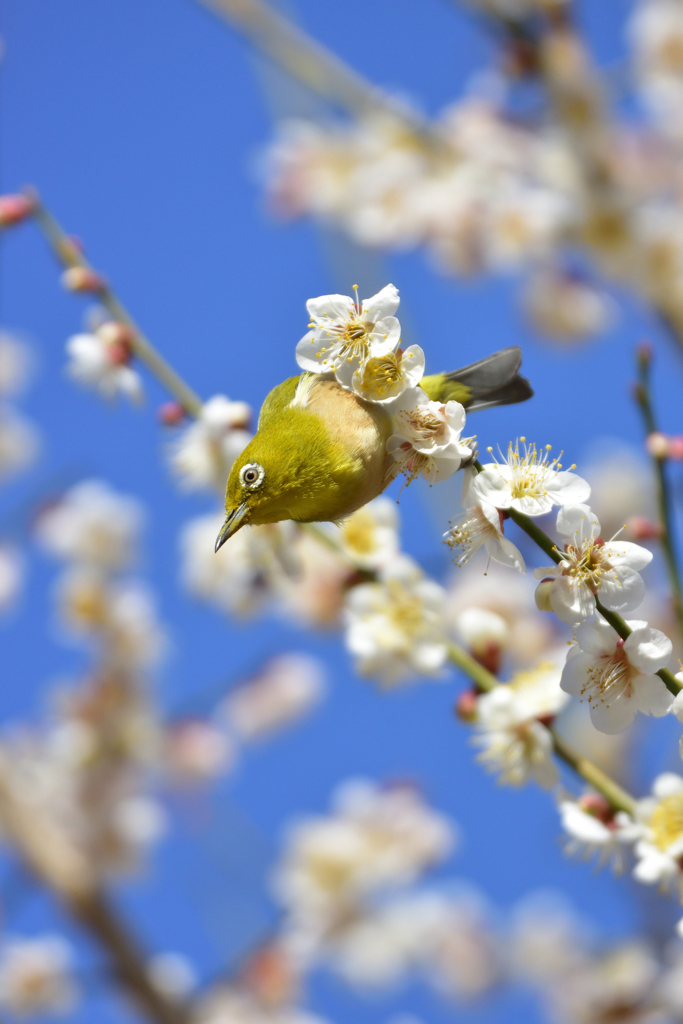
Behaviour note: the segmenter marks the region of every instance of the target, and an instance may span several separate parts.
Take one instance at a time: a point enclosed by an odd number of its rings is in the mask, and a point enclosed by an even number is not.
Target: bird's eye
[[[242,484],[250,490],[254,490],[261,486],[265,475],[265,472],[262,466],[256,463],[245,464],[240,471],[240,479]]]

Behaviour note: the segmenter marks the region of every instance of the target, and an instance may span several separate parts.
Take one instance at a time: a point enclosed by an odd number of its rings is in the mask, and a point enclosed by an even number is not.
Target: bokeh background
[[[271,386],[295,372],[294,345],[306,328],[305,300],[358,283],[366,296],[391,280],[401,289],[401,323],[426,350],[429,370],[452,369],[506,345],[519,344],[537,397],[527,405],[485,412],[475,420],[480,445],[503,445],[520,434],[562,450],[580,468],[618,442],[642,447],[642,427],[631,396],[635,344],[649,337],[655,345],[654,386],[663,430],[680,427],[682,358],[652,315],[628,294],[613,293],[618,314],[600,340],[584,347],[552,346],[532,333],[520,310],[516,275],[463,282],[438,274],[421,252],[375,257],[309,222],[280,223],[266,210],[260,172],[276,113],[314,109],[314,102],[253,53],[242,38],[192,0],[5,0],[0,16],[5,51],[0,70],[0,184],[5,192],[33,183],[69,231],[76,234],[151,339],[202,397],[220,391],[258,407]],[[168,437],[154,415],[164,392],[150,380],[144,409],[108,405],[64,378],[64,340],[80,328],[86,303],[60,289],[58,271],[39,233],[28,224],[1,239],[0,321],[29,340],[36,355],[35,380],[21,407],[40,427],[44,448],[35,469],[3,490],[0,527],[26,543],[28,575],[20,606],[0,625],[0,721],[39,717],[56,682],[76,672],[84,656],[60,641],[51,596],[57,568],[30,540],[32,515],[41,501],[80,479],[95,476],[144,501],[148,511],[142,571],[156,591],[172,647],[158,680],[159,698],[169,715],[206,712],[220,693],[273,653],[305,649],[324,660],[329,683],[326,700],[304,722],[250,752],[201,804],[178,802],[174,830],[157,846],[144,873],[121,886],[120,899],[151,947],[183,951],[208,980],[266,934],[278,916],[267,883],[284,824],[294,815],[324,811],[335,786],[348,776],[416,780],[434,806],[454,817],[461,829],[461,846],[440,873],[478,886],[501,916],[532,890],[559,890],[606,940],[671,927],[676,909],[626,881],[564,857],[553,800],[537,788],[503,789],[476,765],[467,730],[451,714],[461,680],[454,674],[385,694],[354,675],[341,636],[310,633],[274,615],[236,623],[192,601],[179,583],[178,535],[184,523],[213,502],[177,492],[163,458]],[[496,41],[467,13],[449,1],[296,0],[286,12],[359,71],[432,115],[458,96],[495,60]],[[312,982],[308,1005],[338,1024],[384,1022],[400,1011],[434,1024],[545,1019],[534,998],[521,992],[495,993],[476,1005],[451,1005],[417,985],[364,999],[324,972]],[[400,505],[402,546],[438,578],[447,579],[453,568],[440,536],[458,501],[453,488],[440,495],[420,481],[403,492]],[[630,0],[578,4],[581,23],[601,66],[620,68]],[[22,935],[56,920],[52,901],[7,866],[0,888],[5,928]],[[88,998],[70,1019],[108,1024],[133,1018],[99,983],[94,951],[74,933],[83,958]],[[642,777],[679,765],[675,724],[666,720],[636,742]],[[627,88],[621,101],[625,117],[641,116]]]

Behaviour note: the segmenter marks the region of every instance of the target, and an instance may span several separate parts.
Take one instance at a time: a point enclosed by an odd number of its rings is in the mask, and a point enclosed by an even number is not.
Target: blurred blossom
[[[226,733],[212,722],[199,719],[188,719],[173,723],[166,728],[164,751],[166,764],[173,780],[182,783],[205,782],[231,770],[237,758],[237,748]]]
[[[325,690],[323,664],[316,659],[303,653],[292,653],[277,656],[268,661],[254,677],[236,687],[223,701],[222,710],[232,730],[244,741],[257,740],[289,725],[307,715],[323,698]]]
[[[236,986],[222,985],[217,987],[201,1000],[193,1018],[193,1024],[328,1024],[325,1020],[294,1006],[286,1006],[274,1009],[260,1004],[257,998]]]
[[[389,563],[399,551],[398,529],[398,515],[396,503],[389,498],[379,497],[355,512],[341,523],[337,533],[342,549],[353,565],[370,570],[378,570]]]
[[[37,458],[40,447],[39,436],[33,424],[9,406],[0,404],[0,480],[11,477],[27,469]]]
[[[249,428],[252,414],[249,405],[240,401],[231,401],[223,395],[217,395],[204,403],[197,419],[189,426],[182,428],[169,453],[170,464],[182,487],[187,490],[217,490],[222,495],[233,463],[251,439]]]
[[[361,584],[349,590],[346,605],[347,647],[356,660],[357,671],[363,675],[377,677],[383,686],[392,686],[405,681],[414,675],[439,676],[447,657],[447,647],[444,630],[445,591],[435,582],[425,577],[419,567],[406,556],[400,556],[383,570],[377,582]]]
[[[464,888],[443,895],[441,919],[432,936],[432,948],[425,964],[428,975],[437,989],[452,999],[474,999],[483,995],[501,981],[502,966],[501,957],[503,947],[500,938],[489,919],[485,903],[480,894],[474,890]]]
[[[591,486],[591,507],[600,520],[605,537],[611,537],[634,517],[655,518],[654,482],[652,470],[641,450],[620,440],[604,438],[595,442],[596,452],[585,467],[584,474]]]
[[[662,1021],[659,1009],[652,1000],[654,986],[658,972],[658,966],[652,951],[644,943],[635,942],[616,947],[599,957],[589,958],[579,969],[568,973],[546,992],[552,1016],[563,1024],[604,1024],[615,1020],[627,1021],[631,1024],[657,1024]]]
[[[28,346],[7,332],[0,330],[0,398],[14,397],[24,390],[29,379],[33,362],[32,354]]]
[[[215,539],[225,520],[223,512],[196,517],[186,523],[180,535],[181,563],[181,580],[190,594],[228,613],[243,616],[252,615],[273,601],[286,577],[292,557],[288,548],[297,528],[291,523],[277,523],[265,526],[242,528],[218,553],[214,553]]]
[[[494,674],[499,671],[502,654],[508,645],[510,631],[507,622],[501,616],[486,608],[471,607],[463,610],[454,620],[455,629],[460,642],[472,653],[474,657]]]
[[[552,754],[552,740],[546,725],[559,711],[568,698],[559,687],[561,670],[556,661],[545,661],[534,669],[518,673],[508,684],[498,686],[478,698],[475,726],[477,734],[472,741],[481,749],[477,759],[491,770],[499,772],[501,782],[513,785],[521,785],[532,779],[545,788],[550,788],[558,780],[557,769]]]
[[[411,883],[430,867],[444,860],[452,850],[455,834],[450,822],[427,806],[417,791],[406,786],[380,788],[370,782],[359,780],[345,783],[335,795],[332,815],[304,820],[290,828],[283,856],[274,878],[275,893],[295,920],[316,923],[325,930],[335,922],[345,920],[352,909],[373,892]]]
[[[590,956],[592,952],[584,928],[561,894],[540,891],[529,895],[517,904],[512,913],[505,950],[509,975],[515,981],[550,988],[559,978],[581,966]]]
[[[596,286],[578,276],[553,269],[538,270],[530,277],[523,296],[524,309],[532,324],[541,334],[563,343],[570,343],[583,340],[602,333],[612,324],[614,317],[614,307],[607,295]]]
[[[182,999],[188,996],[198,983],[196,973],[190,961],[184,956],[177,953],[167,952],[154,955],[147,964],[147,970],[150,978],[157,989],[172,999]]]
[[[22,588],[24,575],[24,563],[21,555],[17,548],[6,543],[0,542],[0,614],[8,611],[14,604]]]
[[[637,860],[632,877],[645,884],[656,884],[661,890],[670,891],[683,898],[683,872],[681,866],[683,854],[683,777],[673,773],[664,773],[656,778],[652,787],[652,796],[638,801],[636,806],[635,821],[630,837],[635,843],[634,850]]]
[[[57,606],[62,621],[75,636],[95,639],[100,645],[102,654],[109,664],[129,669],[153,667],[161,658],[166,648],[165,632],[158,619],[154,600],[150,591],[139,581],[121,581],[113,583],[95,569],[76,568],[65,573],[58,583]]]
[[[539,454],[535,444],[528,444],[523,436],[517,442],[508,444],[507,454],[499,461],[485,464],[482,471],[475,476],[472,482],[472,489],[480,500],[496,508],[504,509],[511,508],[530,516],[538,516],[549,512],[554,505],[573,506],[588,499],[590,487],[586,481],[570,471],[561,470],[560,456],[550,459],[550,444]]]
[[[458,630],[458,624],[462,614],[472,608],[490,611],[504,620],[508,627],[508,643],[506,651],[518,665],[529,666],[543,657],[546,652],[557,645],[557,636],[553,619],[538,612],[528,580],[491,561],[484,574],[483,567],[469,564],[455,572],[451,578],[446,597],[446,621],[448,626]]]
[[[122,333],[126,329],[106,322],[91,333],[81,333],[70,337],[65,345],[68,358],[66,373],[79,384],[97,392],[105,399],[112,400],[122,396],[137,404],[143,402],[144,394],[142,381],[138,373],[129,365],[132,358],[132,350],[129,343]]]
[[[74,1009],[78,999],[78,992],[74,981],[72,964],[73,956],[71,946],[60,937],[46,936],[33,939],[6,939],[0,948],[0,1008],[21,1018],[39,1014],[68,1014]]]
[[[311,628],[334,628],[339,627],[346,596],[347,585],[353,576],[353,569],[339,551],[331,548],[307,531],[300,529],[291,538],[288,546],[290,569],[286,576],[280,579],[278,608],[284,616]],[[378,545],[373,554],[378,555],[384,548],[382,535],[386,538],[383,528],[372,532]],[[339,528],[331,525],[329,534],[336,543],[339,538]],[[352,528],[352,542],[356,549],[362,541]],[[322,531],[330,524],[319,524]],[[349,544],[348,538],[345,542],[348,550]]]
[[[64,560],[93,566],[108,571],[115,571],[129,566],[136,556],[139,537],[144,518],[144,509],[138,500],[118,493],[102,480],[87,480],[73,487],[62,496],[57,503],[42,511],[38,519],[36,533],[38,540],[51,554]]]
[[[611,864],[616,872],[624,869],[624,841],[630,841],[630,820],[624,815],[615,815],[604,798],[588,794],[578,801],[570,800],[561,801],[559,807],[562,825],[568,839],[566,849],[569,855],[577,855],[587,859],[595,856],[599,866]]]

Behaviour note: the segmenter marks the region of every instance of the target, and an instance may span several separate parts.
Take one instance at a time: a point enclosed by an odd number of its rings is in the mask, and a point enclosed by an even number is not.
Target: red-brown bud
[[[657,523],[641,516],[635,516],[628,519],[626,525],[628,533],[633,538],[638,541],[657,540],[661,538],[662,534],[661,526]]]
[[[585,793],[578,801],[579,807],[586,813],[596,818],[605,824],[609,824],[614,819],[614,812],[611,806],[608,802],[602,795],[590,793]]]
[[[179,402],[171,401],[160,405],[157,413],[159,421],[166,426],[175,426],[181,423],[186,418],[187,412]]]
[[[73,266],[64,271],[61,278],[63,286],[69,291],[89,293],[99,293],[103,291],[105,287],[105,282],[103,278],[94,271],[88,268],[80,266]]]
[[[0,227],[4,227],[13,226],[20,223],[32,215],[35,209],[36,204],[34,200],[27,195],[19,194],[8,194],[0,196]]]
[[[464,691],[459,695],[455,703],[454,708],[455,714],[462,722],[471,723],[477,720],[477,714],[478,694],[476,690],[472,688]]]

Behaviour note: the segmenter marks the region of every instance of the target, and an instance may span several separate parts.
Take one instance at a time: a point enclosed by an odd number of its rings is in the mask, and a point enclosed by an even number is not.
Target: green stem
[[[135,354],[177,400],[189,415],[197,417],[202,409],[202,401],[157,351],[132,318],[107,283],[96,295],[116,322],[127,325],[131,332],[131,346]],[[78,267],[93,271],[92,267],[35,193],[31,189],[28,193],[36,202],[34,217],[56,257],[65,268]]]
[[[683,590],[674,539],[671,495],[666,467],[668,460],[664,457],[652,456],[657,484],[657,498],[660,532],[660,539],[672,591],[674,611],[678,626],[679,634],[683,639]],[[636,390],[636,400],[642,415],[645,431],[647,435],[659,432],[652,403],[650,377],[651,360],[648,352],[641,350],[638,359],[639,385]]]
[[[549,730],[552,739],[554,753],[607,800],[611,807],[616,811],[624,811],[633,817],[635,809],[635,799],[589,759],[577,752],[552,726]],[[458,645],[451,643],[449,647],[449,657],[452,663],[462,670],[475,684],[478,689],[488,693],[502,683]]]

